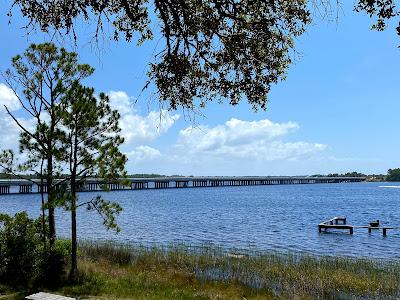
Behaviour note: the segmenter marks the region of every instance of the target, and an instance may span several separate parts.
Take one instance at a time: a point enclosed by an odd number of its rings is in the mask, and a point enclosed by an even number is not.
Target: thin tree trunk
[[[47,174],[46,178],[48,198],[48,202],[49,222],[49,237],[50,249],[54,246],[56,238],[55,219],[54,199],[53,184],[53,164],[52,157],[50,154],[47,159]]]
[[[76,201],[74,196],[72,196],[71,211],[71,241],[72,245],[71,250],[71,261],[70,280],[74,281],[76,277],[77,273],[77,236],[76,215]]]
[[[44,185],[43,176],[43,166],[44,160],[42,160],[41,165],[40,174],[41,178],[40,187],[41,198],[41,202],[42,208],[41,206],[42,212],[42,226],[43,242],[43,246],[44,254],[45,256],[47,251],[46,238],[46,231],[45,212],[45,203],[44,198],[43,183]]]
[[[72,245],[71,252],[71,268],[69,277],[73,282],[76,278],[77,272],[77,235],[76,212],[76,200],[77,194],[76,196],[77,188],[76,178],[77,170],[77,157],[78,141],[77,132],[75,132],[73,143],[73,161],[71,172],[71,178],[70,182],[71,190],[71,241]],[[77,131],[77,125],[75,129]],[[76,119],[75,122],[76,125]]]

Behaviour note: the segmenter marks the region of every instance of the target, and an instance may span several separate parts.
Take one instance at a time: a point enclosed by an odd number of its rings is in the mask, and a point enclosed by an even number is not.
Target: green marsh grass
[[[398,299],[400,295],[400,262],[355,258],[316,256],[292,253],[269,253],[250,250],[226,249],[211,245],[196,246],[182,244],[147,246],[139,245],[117,244],[109,242],[86,242],[79,244],[79,266],[80,272],[78,281],[72,284],[67,284],[51,292],[75,297],[79,299]],[[0,299],[22,299],[20,293],[13,297],[12,290],[1,294],[8,289],[0,287]]]
[[[80,246],[80,257],[83,283],[64,289],[72,294],[79,295],[85,290],[92,290],[87,294],[99,297],[103,296],[138,299],[272,299],[276,298],[291,299],[353,299],[362,298],[379,299],[398,298],[400,283],[400,263],[391,261],[337,257],[317,257],[304,254],[296,254],[268,253],[248,250],[226,249],[211,245],[196,246],[181,244],[162,246],[125,245],[109,243],[89,242],[82,242]]]

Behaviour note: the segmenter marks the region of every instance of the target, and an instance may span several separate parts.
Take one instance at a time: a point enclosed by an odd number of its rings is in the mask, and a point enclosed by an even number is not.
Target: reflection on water
[[[212,243],[226,247],[247,248],[262,250],[297,251],[318,254],[332,254],[386,258],[400,258],[400,230],[389,231],[387,237],[383,237],[379,231],[368,235],[367,229],[355,229],[355,235],[338,233],[330,234],[319,234],[317,228],[319,222],[337,216],[346,216],[350,225],[365,225],[375,219],[381,220],[382,225],[400,226],[400,211],[399,207],[400,193],[399,189],[381,188],[382,183],[351,183],[346,184],[326,184],[228,187],[127,191],[103,193],[107,199],[118,201],[123,206],[124,211],[117,220],[123,231],[117,235],[104,229],[100,219],[92,212],[80,211],[78,217],[78,229],[79,239],[103,239],[130,242],[165,244],[180,241],[192,244]],[[27,210],[31,216],[38,216],[40,205],[39,195],[1,195],[0,200],[0,211],[10,213]],[[57,213],[58,235],[69,236],[69,215],[60,209]],[[81,193],[81,202],[97,193]]]

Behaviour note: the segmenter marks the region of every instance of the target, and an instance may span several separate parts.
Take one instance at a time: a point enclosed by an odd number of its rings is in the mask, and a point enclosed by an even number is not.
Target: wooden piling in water
[[[368,233],[371,233],[373,229],[374,230],[382,230],[382,234],[385,238],[387,235],[387,231],[390,229],[397,229],[396,227],[378,226],[358,226],[348,225],[345,217],[335,217],[331,219],[318,224],[318,229],[319,233],[325,232],[329,229],[349,230],[350,235],[354,234],[354,229],[357,228],[366,228],[368,229]]]

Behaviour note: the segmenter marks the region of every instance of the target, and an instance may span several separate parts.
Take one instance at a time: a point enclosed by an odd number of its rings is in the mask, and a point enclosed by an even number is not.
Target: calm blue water
[[[364,225],[374,219],[380,219],[384,225],[400,226],[400,189],[381,188],[382,183],[348,183],[346,184],[328,184],[228,187],[155,190],[125,191],[103,193],[105,198],[118,201],[123,207],[124,211],[117,220],[123,231],[118,235],[103,228],[100,218],[93,212],[87,212],[82,208],[78,215],[78,234],[80,239],[103,239],[130,242],[165,244],[180,241],[195,244],[211,243],[231,248],[253,248],[260,250],[298,251],[316,254],[328,254],[358,256],[368,256],[378,258],[400,258],[400,230],[389,231],[387,237],[383,237],[379,231],[369,235],[366,229],[356,229],[354,235],[336,233],[328,234],[319,234],[316,226],[320,222],[335,216],[346,216],[351,225]],[[25,209],[33,217],[39,216],[40,202],[39,195],[1,195],[0,200],[0,211],[11,214]],[[57,215],[58,235],[69,236],[69,215],[60,209]],[[97,194],[83,192],[80,196],[82,201]]]

